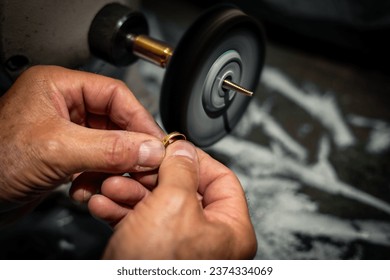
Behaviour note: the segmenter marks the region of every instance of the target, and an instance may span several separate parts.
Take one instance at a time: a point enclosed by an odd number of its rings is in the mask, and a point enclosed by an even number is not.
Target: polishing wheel
[[[205,12],[195,21],[184,35],[175,49],[144,34],[148,31],[146,24],[139,13],[126,13],[116,4],[108,6],[100,12],[93,22],[90,33],[90,44],[92,50],[111,61],[123,62],[123,58],[119,60],[111,54],[113,47],[108,44],[102,44],[101,33],[107,34],[106,29],[115,26],[117,33],[103,42],[111,41],[115,43],[114,47],[125,46],[128,54],[126,60],[133,61],[135,57],[140,57],[167,69],[165,74],[160,97],[160,109],[163,125],[168,132],[177,131],[185,134],[189,140],[198,146],[205,147],[211,145],[229,133],[239,121],[246,109],[257,86],[264,61],[265,47],[265,42],[262,30],[258,22],[235,7],[228,5],[220,5]],[[136,32],[133,24],[125,24],[130,21],[145,25]],[[121,16],[109,25],[107,20],[112,14]]]
[[[225,80],[230,81],[242,87],[253,91],[257,86],[264,61],[264,39],[262,31],[257,22],[236,8],[229,6],[220,6],[208,11],[199,17],[185,34],[174,51],[165,74],[160,100],[160,108],[162,120],[165,128],[169,131],[181,131],[193,142],[199,146],[208,146],[214,143],[230,132],[240,119],[252,98],[222,86]]]

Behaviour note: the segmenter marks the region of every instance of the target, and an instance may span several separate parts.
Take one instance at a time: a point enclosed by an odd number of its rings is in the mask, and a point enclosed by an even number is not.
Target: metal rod
[[[233,90],[234,91],[245,95],[251,97],[253,96],[253,92],[238,85],[226,79],[225,79],[222,84],[222,87],[225,89]]]
[[[173,54],[173,49],[165,43],[145,35],[140,35],[136,36],[130,35],[129,39],[131,43],[133,53],[137,56],[155,64],[163,68],[167,67],[168,64]],[[222,82],[222,87],[225,89],[234,91],[249,97],[253,96],[253,92],[238,85],[227,79]]]

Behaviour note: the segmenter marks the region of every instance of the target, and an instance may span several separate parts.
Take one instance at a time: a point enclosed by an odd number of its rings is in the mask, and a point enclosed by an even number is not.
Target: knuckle
[[[27,69],[22,73],[22,77],[29,79],[39,79],[39,77],[43,77],[48,71],[53,72],[55,68],[54,66],[47,66],[37,65],[33,65]]]
[[[125,88],[127,89],[127,87],[126,83],[121,80],[117,79],[112,80],[114,81],[113,85],[118,88],[122,89]]]
[[[37,159],[44,164],[44,166],[50,167],[51,170],[55,170],[59,171],[64,169],[63,162],[65,156],[64,149],[66,146],[62,139],[58,137],[48,137],[42,136],[34,139],[30,142],[30,150],[33,157]]]
[[[43,66],[38,65],[34,65],[30,67],[25,70],[22,74],[22,76],[28,76],[35,75],[36,73],[41,71],[42,67]]]
[[[110,83],[107,84],[107,91],[112,92],[116,94],[117,94],[125,90],[127,91],[128,89],[127,85],[122,81],[117,79],[111,79]]]
[[[41,156],[41,157],[49,159],[54,159],[58,158],[61,154],[64,146],[61,140],[57,138],[41,138],[35,147],[35,149]]]

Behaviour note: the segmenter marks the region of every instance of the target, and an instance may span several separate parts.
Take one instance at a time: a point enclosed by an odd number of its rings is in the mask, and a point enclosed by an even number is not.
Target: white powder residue
[[[387,203],[360,190],[342,182],[332,176],[329,177],[327,173],[318,172],[315,168],[303,164],[290,158],[274,155],[270,150],[254,143],[240,139],[235,138],[232,136],[227,136],[213,147],[219,152],[236,159],[235,164],[248,171],[253,176],[257,176],[267,171],[268,175],[281,176],[285,176],[296,179],[307,185],[335,195],[340,195],[366,204],[376,208],[386,213],[390,214],[390,205]]]
[[[355,142],[355,138],[343,119],[339,108],[333,95],[329,94],[321,95],[313,91],[306,92],[296,86],[283,74],[277,69],[269,67],[265,67],[263,71],[261,82],[267,87],[275,91],[289,99],[295,103],[314,117],[325,127],[331,132],[335,143],[340,147],[352,146]]]
[[[307,166],[290,158],[282,158],[271,150],[267,148],[232,136],[228,136],[214,146],[212,150],[234,159],[230,167],[238,176],[243,185],[249,200],[249,205],[259,244],[257,259],[286,259],[297,258],[330,259],[342,258],[343,251],[347,250],[346,245],[342,246],[340,242],[351,242],[357,240],[361,240],[380,245],[390,246],[390,223],[364,220],[344,220],[337,217],[319,213],[317,204],[306,195],[299,192],[299,188],[303,186],[316,188],[334,195],[341,195],[372,206],[386,213],[390,213],[390,206],[386,203],[338,180],[326,159],[329,152],[329,141],[322,139],[319,151],[319,162],[313,166]],[[299,236],[321,237],[333,241],[325,243],[317,239],[311,240],[311,247],[301,251],[296,249],[303,245]],[[359,252],[349,258],[360,259]],[[326,168],[329,172],[322,172]]]
[[[368,141],[366,147],[367,152],[375,154],[379,154],[390,149],[390,125],[382,120],[373,119],[355,115],[348,115],[348,119],[351,124],[359,127],[363,127],[371,129]]]
[[[260,127],[263,133],[275,142],[279,144],[287,153],[291,154],[295,157],[301,161],[306,160],[307,156],[307,152],[305,148],[291,137],[281,126],[268,112],[268,108],[267,104],[260,106],[258,100],[253,100],[249,106],[245,114],[235,129],[235,134],[239,135],[242,137],[250,132],[256,126]]]

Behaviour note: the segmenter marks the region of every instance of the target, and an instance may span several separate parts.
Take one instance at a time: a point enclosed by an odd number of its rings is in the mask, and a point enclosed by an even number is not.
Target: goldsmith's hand
[[[24,73],[20,77],[0,100],[0,213],[4,216],[11,217],[8,210],[16,210],[12,213],[21,212],[33,206],[52,189],[71,178],[74,174],[87,171],[115,173],[148,171],[158,167],[164,156],[165,150],[159,139],[164,135],[151,116],[136,99],[126,86],[120,81],[98,75],[51,66],[40,66],[31,68]],[[74,198],[89,195],[75,192]]]
[[[245,195],[237,178],[230,170],[188,142],[184,141],[178,141],[168,146],[166,156],[159,169],[157,186],[151,190],[146,188],[136,180],[124,177],[111,177],[102,184],[101,194],[94,195],[89,202],[89,209],[98,217],[117,223],[104,255],[105,258],[116,259],[244,259],[254,257],[257,245],[256,239],[249,215]]]

